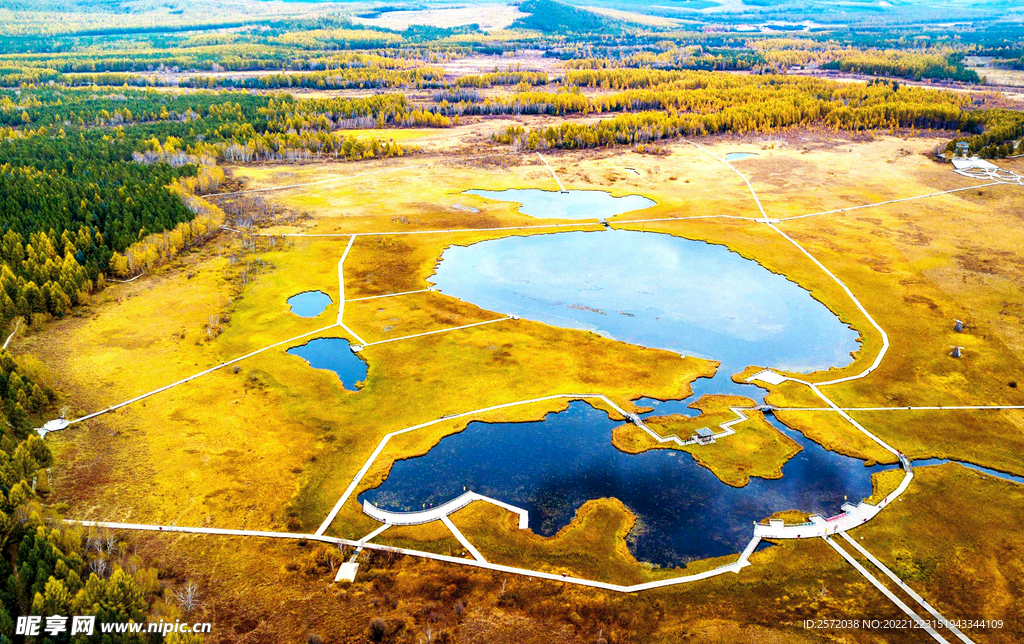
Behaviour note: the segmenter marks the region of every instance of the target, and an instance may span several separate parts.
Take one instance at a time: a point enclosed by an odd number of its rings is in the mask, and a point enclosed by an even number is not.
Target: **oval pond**
[[[308,318],[316,317],[323,313],[326,309],[333,301],[331,297],[322,291],[307,291],[288,298],[287,303],[290,305],[292,313],[301,317]]]
[[[759,156],[755,153],[737,152],[731,152],[726,154],[726,161],[731,162],[736,161]]]
[[[509,314],[557,326],[589,330],[617,340],[721,361],[729,376],[752,364],[803,372],[847,365],[859,347],[857,334],[797,284],[724,247],[662,234],[612,230],[597,232],[574,232],[506,238],[447,248],[431,281],[445,294],[473,303],[487,310]]]

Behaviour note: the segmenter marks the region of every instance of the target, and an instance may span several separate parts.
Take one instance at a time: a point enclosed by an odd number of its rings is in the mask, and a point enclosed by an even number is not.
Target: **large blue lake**
[[[504,191],[470,190],[464,193],[494,200],[516,202],[521,204],[519,212],[537,218],[570,219],[603,219],[627,212],[645,209],[653,206],[657,203],[640,195],[629,195],[621,197],[615,197],[604,191],[586,191],[576,190],[567,192],[549,191],[534,189],[509,189]]]
[[[495,311],[563,327],[590,330],[613,339],[722,361],[715,378],[697,380],[694,397],[683,401],[637,401],[656,408],[647,415],[696,414],[685,405],[703,393],[730,393],[761,399],[764,391],[754,385],[733,383],[730,376],[752,364],[796,371],[810,371],[846,365],[858,346],[858,334],[796,284],[723,247],[661,234],[613,230],[502,238],[446,250],[432,280],[443,293]],[[548,536],[569,523],[584,501],[604,497],[619,498],[640,518],[630,540],[637,558],[664,565],[739,552],[752,535],[751,522],[789,508],[834,515],[846,497],[855,502],[871,494],[870,472],[862,461],[834,454],[768,418],[777,428],[804,447],[784,468],[782,480],[754,479],[743,489],[729,487],[683,452],[659,450],[629,456],[611,445],[611,430],[618,424],[583,402],[575,402],[566,412],[550,415],[542,422],[511,424],[472,423],[464,432],[446,438],[424,456],[397,462],[382,485],[362,496],[389,510],[409,511],[444,503],[468,489],[529,509],[531,529]]]
[[[859,348],[858,335],[800,286],[721,246],[661,234],[616,230],[503,238],[446,249],[432,281],[442,293],[479,305],[485,309],[564,327],[589,330],[617,340],[721,361],[719,385],[726,388],[731,375],[752,364],[805,373],[851,363],[851,353]]]
[[[414,511],[449,501],[468,489],[529,510],[531,530],[549,536],[568,524],[586,500],[608,497],[619,499],[640,519],[629,540],[635,557],[664,566],[683,565],[688,561],[740,552],[752,536],[752,522],[788,508],[835,515],[846,497],[855,503],[871,494],[870,474],[883,466],[868,468],[860,461],[830,452],[768,417],[771,423],[802,446],[803,450],[783,466],[783,479],[752,479],[744,489],[725,485],[683,451],[655,450],[631,456],[611,445],[611,430],[620,424],[584,402],[576,401],[564,412],[548,415],[544,421],[523,423],[471,423],[463,432],[444,438],[424,456],[395,462],[385,483],[359,497],[391,511]]]

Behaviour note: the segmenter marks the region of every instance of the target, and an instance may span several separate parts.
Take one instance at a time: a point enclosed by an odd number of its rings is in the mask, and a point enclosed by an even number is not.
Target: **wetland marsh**
[[[858,346],[858,334],[797,284],[721,246],[653,233],[615,230],[502,238],[446,249],[432,279],[439,291],[485,308],[561,327],[588,330],[619,341],[721,361],[716,377],[695,382],[695,394],[684,401],[658,403],[653,414],[675,413],[705,392],[763,398],[755,385],[733,383],[730,376],[753,364],[795,371],[814,371],[847,364]],[[627,454],[611,444],[612,429],[621,424],[583,402],[573,402],[567,411],[547,415],[543,421],[520,423],[472,423],[462,433],[444,438],[424,456],[398,461],[382,485],[361,497],[390,510],[413,511],[443,503],[470,489],[529,510],[532,530],[549,537],[568,524],[587,500],[614,496],[639,517],[629,543],[638,559],[662,565],[682,565],[689,561],[738,552],[750,537],[750,522],[787,509],[836,514],[844,500],[859,501],[871,494],[871,473],[885,466],[865,467],[864,461],[830,452],[770,418],[771,424],[802,449],[784,464],[782,479],[751,478],[745,487],[730,487],[687,455],[670,449]]]

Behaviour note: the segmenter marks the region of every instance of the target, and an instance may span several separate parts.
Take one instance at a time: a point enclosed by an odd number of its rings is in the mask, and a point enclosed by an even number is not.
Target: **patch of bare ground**
[[[1024,272],[1024,262],[1020,256],[1013,252],[1006,250],[991,250],[975,245],[965,245],[960,253],[956,254],[955,258],[961,269],[976,273],[995,275],[1010,276],[1015,274],[1019,278]]]
[[[457,58],[441,63],[446,72],[453,77],[459,77],[468,75],[507,70],[547,72],[549,75],[561,72],[563,68],[560,59],[543,56],[540,51],[525,51],[513,57],[480,55]]]

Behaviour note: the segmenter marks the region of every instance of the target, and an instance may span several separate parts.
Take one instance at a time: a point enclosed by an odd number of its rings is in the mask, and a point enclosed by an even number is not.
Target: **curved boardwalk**
[[[463,494],[441,505],[426,510],[413,512],[393,512],[384,510],[365,500],[362,505],[365,514],[382,523],[390,525],[418,525],[440,520],[467,506],[474,501],[482,501],[492,504],[519,515],[518,529],[527,529],[529,524],[529,515],[527,510],[497,500],[468,490]]]

